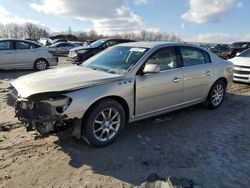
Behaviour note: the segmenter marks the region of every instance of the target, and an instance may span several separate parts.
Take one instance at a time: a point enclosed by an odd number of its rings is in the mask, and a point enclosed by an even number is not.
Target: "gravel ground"
[[[199,105],[135,123],[129,125],[119,139],[113,144],[104,148],[93,148],[81,141],[76,142],[68,131],[63,132],[44,138],[40,137],[36,132],[26,132],[22,124],[15,119],[13,109],[7,106],[6,102],[9,84],[11,80],[33,71],[0,71],[0,187],[121,187],[137,187],[149,174],[156,173],[163,177],[173,176],[190,179],[205,188],[245,188],[250,187],[250,120],[249,116],[250,110],[250,85],[242,84],[234,84],[232,88],[228,93],[223,105],[218,110],[208,110],[204,105]],[[61,61],[60,65],[66,65],[66,61]]]

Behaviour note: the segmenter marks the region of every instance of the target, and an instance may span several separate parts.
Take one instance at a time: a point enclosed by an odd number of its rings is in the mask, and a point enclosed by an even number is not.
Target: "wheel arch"
[[[210,92],[214,85],[217,81],[222,80],[225,84],[225,88],[227,88],[228,81],[227,80],[225,77],[220,77],[216,79],[211,86],[208,93],[206,99],[208,97]]]
[[[228,80],[224,77],[220,77],[214,81],[213,86],[218,80],[222,80],[225,84],[225,85],[227,89]]]
[[[105,100],[110,99],[117,101],[123,108],[125,113],[126,120],[126,124],[129,120],[130,112],[129,106],[126,100],[123,98],[119,96],[113,95],[109,96],[106,96],[101,98],[97,100],[93,103],[92,103],[84,114],[83,117],[83,121],[87,118],[92,109],[101,101]]]

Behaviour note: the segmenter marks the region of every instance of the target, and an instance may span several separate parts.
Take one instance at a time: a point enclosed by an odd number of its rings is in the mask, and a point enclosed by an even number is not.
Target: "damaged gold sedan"
[[[80,66],[67,67],[35,73],[21,77],[12,82],[13,90],[9,97],[8,104],[14,106],[17,118],[26,124],[27,130],[37,130],[42,134],[47,134],[61,127],[70,125],[73,135],[78,138],[84,138],[91,144],[97,147],[104,146],[116,140],[122,131],[126,123],[143,119],[206,101],[210,108],[216,108],[220,106],[223,101],[226,89],[231,87],[233,76],[233,67],[232,63],[221,59],[212,53],[202,48],[191,45],[178,43],[152,42],[137,42],[133,43],[121,44],[108,49],[101,53],[89,59]]]

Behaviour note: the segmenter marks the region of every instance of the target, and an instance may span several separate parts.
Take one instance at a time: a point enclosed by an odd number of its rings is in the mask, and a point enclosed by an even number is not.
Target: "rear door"
[[[64,52],[66,48],[66,43],[60,43],[55,47],[55,51],[57,55],[64,53]]]
[[[136,117],[141,116],[153,113],[164,110],[173,108],[181,104],[182,100],[183,79],[183,75],[182,68],[179,67],[179,65],[175,47],[167,47],[161,49],[157,51],[147,60],[145,64],[156,64],[160,66],[160,72],[152,74],[140,74],[136,76]]]
[[[75,47],[76,47],[78,46],[70,43],[66,43],[62,52],[64,54],[68,54],[70,50],[71,49]]]
[[[0,68],[4,69],[15,68],[15,51],[13,45],[13,41],[11,40],[3,40],[5,41],[0,41]]]
[[[198,101],[204,99],[207,95],[211,85],[211,83],[213,79],[213,68],[209,54],[206,52],[197,48],[191,47],[179,47],[183,65],[184,82],[183,93],[183,103],[190,103]]]
[[[35,60],[39,57],[38,56],[39,51],[38,47],[41,47],[26,41],[16,41],[16,67],[19,68],[32,68],[34,65]]]

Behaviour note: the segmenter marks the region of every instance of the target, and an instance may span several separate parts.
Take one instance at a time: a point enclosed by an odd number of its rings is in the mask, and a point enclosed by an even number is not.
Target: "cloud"
[[[195,42],[204,43],[230,43],[238,41],[249,41],[250,39],[250,33],[243,35],[235,35],[224,33],[204,33],[206,34],[202,34],[190,37],[186,37],[184,40],[187,42]]]
[[[243,40],[248,41],[250,41],[250,33],[246,34],[243,38]]]
[[[182,28],[180,29],[185,29],[186,27],[185,23],[181,23],[180,27]]]
[[[83,0],[85,1],[73,0],[70,1],[66,0],[44,0],[39,3],[34,2],[30,3],[30,7],[38,12],[42,12],[46,14],[51,14],[59,16],[63,16],[85,21],[89,21],[93,23],[93,29],[100,33],[104,34],[117,33],[122,33],[140,29],[146,28],[146,25],[143,19],[132,11],[128,6],[128,0],[107,0],[103,1],[97,0]],[[146,2],[148,1],[142,0],[136,2]]]
[[[26,23],[28,22],[42,25],[44,25],[39,22],[32,19],[25,19],[18,16],[14,14],[13,14],[7,10],[1,5],[0,6],[0,22],[1,24],[5,24],[14,23],[19,24],[21,25]]]
[[[199,24],[210,22],[215,22],[220,20],[223,16],[224,15],[228,13],[229,11],[238,6],[242,6],[242,4],[236,4],[236,0],[187,0],[189,1],[189,5],[190,7],[188,11],[182,15],[182,19],[191,22]]]
[[[238,2],[236,5],[237,8],[242,8],[243,7],[243,3],[242,2]]]
[[[134,2],[136,5],[147,4],[148,4],[148,0],[134,0]]]

